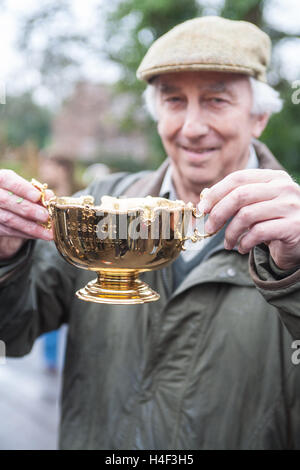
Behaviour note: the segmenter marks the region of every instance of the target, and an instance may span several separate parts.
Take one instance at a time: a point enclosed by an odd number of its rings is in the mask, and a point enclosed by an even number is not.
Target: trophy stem
[[[78,291],[76,294],[81,300],[103,303],[122,304],[137,304],[154,301],[158,300],[160,296],[154,291],[144,282],[139,279],[139,271],[110,271],[106,270],[97,272],[97,279],[94,280],[88,283],[86,287]]]

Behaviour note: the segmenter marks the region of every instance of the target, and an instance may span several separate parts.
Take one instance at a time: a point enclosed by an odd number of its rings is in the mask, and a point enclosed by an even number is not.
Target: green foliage
[[[61,18],[66,20],[72,17],[69,0],[51,0],[45,4],[41,3],[40,9],[33,15],[27,18],[21,30],[20,46],[24,52],[34,59],[45,82],[52,77],[52,84],[55,76],[59,87],[63,86],[68,75],[72,76],[78,64],[71,53],[73,47],[81,47],[88,55],[92,51],[96,52],[100,68],[103,54],[119,65],[121,72],[121,77],[115,87],[115,93],[131,93],[133,103],[121,125],[122,130],[130,132],[135,127],[149,139],[149,160],[144,165],[148,167],[156,167],[164,157],[164,151],[156,131],[156,125],[149,119],[140,120],[137,116],[136,110],[141,109],[142,103],[141,97],[145,84],[136,79],[136,70],[149,46],[157,38],[179,23],[207,12],[209,9],[207,0],[113,0],[100,2],[95,14],[98,18],[98,29],[93,27],[85,38],[71,23],[67,23],[72,27],[57,30],[57,25],[64,23]],[[274,60],[272,77],[276,79],[276,86],[287,101],[281,114],[273,116],[261,139],[266,143],[283,164],[296,178],[300,177],[300,134],[298,130],[300,119],[300,106],[291,103],[292,88],[290,84],[284,80],[280,64]],[[249,21],[259,26],[270,35],[274,47],[287,37],[294,37],[276,29],[266,21],[264,14],[266,6],[277,0],[225,0],[218,12],[221,16],[232,19]],[[47,31],[48,36],[45,47],[34,48],[34,35],[40,31]],[[103,27],[104,20],[105,46],[99,52],[99,29]],[[23,137],[17,136],[20,131],[12,127],[8,135],[15,135],[14,139],[20,142]],[[120,166],[125,163],[122,158]],[[35,53],[31,54],[32,49]]]
[[[292,89],[289,84],[283,82],[282,87],[281,96],[284,101],[284,106],[282,111],[272,117],[262,136],[261,140],[265,143],[276,156],[281,163],[294,178],[300,182],[300,134],[299,130],[300,114],[300,104],[297,105],[292,103],[292,94],[295,90]]]
[[[50,133],[50,129],[51,117],[49,111],[44,108],[37,105],[33,101],[30,93],[26,93],[17,97],[6,97],[6,104],[0,106],[0,118],[1,140],[10,146],[14,147],[18,147],[22,145],[27,141],[31,140],[41,149],[46,143]]]
[[[18,45],[22,53],[30,57],[30,63],[32,68],[38,69],[43,81],[43,85],[55,91],[56,96],[64,97],[76,75],[76,70],[79,70],[81,64],[74,53],[74,49],[79,50],[82,46],[84,50],[88,49],[90,45],[89,38],[81,34],[76,30],[76,22],[73,17],[70,2],[69,0],[49,0],[51,1],[37,3],[36,7],[30,15],[25,16],[23,20],[20,24],[20,29],[18,37]],[[37,45],[37,38],[39,38],[42,45]]]
[[[122,66],[122,84],[124,88],[131,91],[136,90],[141,90],[144,86],[136,80],[136,70],[151,43],[156,39],[178,23],[199,15],[201,11],[197,0],[127,0],[123,1],[117,0],[111,0],[109,6],[106,11],[106,52],[110,59],[118,63]]]
[[[264,2],[260,0],[226,0],[224,6],[220,12],[221,16],[234,20],[244,20],[249,21],[256,24],[257,26],[261,27],[263,22],[262,19],[262,10]]]
[[[22,175],[23,171],[23,167],[21,163],[19,162],[7,160],[2,161],[2,158],[0,158],[0,167],[3,168],[12,170],[21,175]]]
[[[201,14],[202,8],[196,0],[122,0],[112,0],[104,11],[106,16],[105,28],[106,40],[105,52],[109,58],[121,66],[121,77],[115,88],[116,93],[130,93],[134,98],[132,112],[127,114],[124,125],[130,128],[138,126],[148,139],[149,145],[149,160],[145,165],[152,168],[157,167],[166,156],[156,130],[156,126],[149,117],[143,124],[136,121],[134,109],[142,106],[142,94],[145,87],[145,83],[136,79],[136,71],[146,52],[152,42],[180,22],[193,18]]]
[[[283,110],[278,114],[272,116],[260,140],[264,142],[276,156],[281,163],[291,174],[294,178],[300,182],[300,134],[298,128],[300,120],[300,104],[296,105],[292,103],[292,96],[293,90],[290,83],[285,80],[281,75],[280,64],[273,60],[273,66],[277,79],[276,89],[279,91],[284,102]],[[285,35],[274,29],[265,21],[263,7],[270,1],[252,0],[226,0],[223,8],[220,13],[225,17],[237,20],[246,20],[254,23],[268,33],[272,40],[273,51],[275,46],[280,41],[285,40]]]
[[[201,16],[206,3],[205,1],[189,1],[161,0],[157,1],[145,0],[110,1],[110,8],[107,12],[106,31],[107,42],[106,51],[109,57],[120,65],[122,70],[121,80],[117,84],[117,92],[131,92],[136,98],[136,106],[141,106],[141,95],[145,85],[135,79],[136,70],[148,48],[153,41],[177,24],[195,16]],[[268,126],[261,138],[269,147],[285,167],[295,178],[300,177],[300,152],[300,135],[297,124],[300,120],[300,106],[293,105],[291,101],[291,85],[280,77],[280,70],[277,70],[278,86],[285,101],[283,112],[272,117]],[[223,7],[219,11],[220,15],[229,19],[250,21],[265,30],[271,37],[274,45],[283,37],[281,33],[273,29],[264,20],[264,7],[267,2],[260,0],[225,0]],[[157,134],[155,124],[149,120],[143,128],[138,124],[148,137],[150,143],[151,155],[150,159],[153,166],[157,166],[164,157],[164,151]],[[127,122],[134,122],[133,114],[127,117]]]

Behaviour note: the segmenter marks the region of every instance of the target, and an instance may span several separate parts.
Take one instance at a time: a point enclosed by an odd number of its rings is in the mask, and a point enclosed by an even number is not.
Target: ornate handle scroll
[[[216,232],[210,234],[206,233],[201,234],[197,228],[195,228],[192,235],[184,237],[182,240],[182,242],[188,241],[189,240],[195,243],[202,240],[207,238],[213,236]],[[192,209],[192,214],[194,218],[199,219],[203,218],[205,214],[201,213],[199,214],[198,215],[196,207]],[[182,250],[184,251],[187,249],[183,246],[182,245]]]
[[[31,183],[35,188],[39,190],[41,194],[40,199],[41,204],[48,210],[49,214],[49,218],[48,222],[40,224],[41,225],[45,228],[49,230],[52,228],[51,218],[52,214],[52,208],[50,202],[56,200],[56,197],[51,198],[48,202],[46,199],[46,190],[48,189],[48,185],[45,183],[43,184],[33,178],[32,177]]]

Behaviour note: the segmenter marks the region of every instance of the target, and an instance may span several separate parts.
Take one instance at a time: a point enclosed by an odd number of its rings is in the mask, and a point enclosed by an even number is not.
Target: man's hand
[[[205,192],[203,204],[204,210],[209,216],[205,226],[206,232],[212,233],[220,229],[228,220],[233,218],[226,229],[224,245],[226,249],[233,249],[237,244],[239,252],[243,254],[247,253],[255,246],[262,243],[267,244],[271,255],[277,266],[285,271],[300,266],[300,188],[285,171],[254,169],[252,170],[241,170],[230,174]]]
[[[27,239],[36,239],[53,240],[52,230],[47,230],[38,224],[47,222],[49,215],[47,210],[39,204],[41,193],[30,183],[14,172],[10,170],[0,170],[0,259],[8,259],[15,255]],[[46,197],[48,199],[54,195],[51,191],[47,191]]]

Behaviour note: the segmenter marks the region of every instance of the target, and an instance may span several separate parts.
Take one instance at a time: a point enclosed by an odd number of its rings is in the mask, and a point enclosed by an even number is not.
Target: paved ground
[[[6,364],[0,364],[0,450],[45,450],[57,448],[60,385],[61,385],[61,370],[63,358],[64,338],[64,333],[60,341],[60,351],[59,370],[58,374],[51,374],[46,370],[42,349],[42,339],[37,340],[32,351],[28,356],[18,359],[6,359]]]

